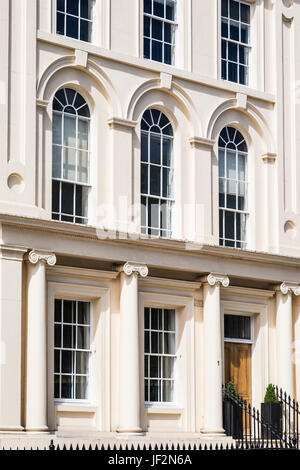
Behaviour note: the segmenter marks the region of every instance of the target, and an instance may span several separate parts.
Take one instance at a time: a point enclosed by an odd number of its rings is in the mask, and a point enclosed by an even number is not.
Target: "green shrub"
[[[275,387],[271,384],[269,384],[266,389],[266,391],[264,399],[264,403],[277,403],[278,401],[275,390]]]
[[[238,396],[234,383],[231,381],[227,383],[226,388],[227,393],[233,398],[236,399],[238,399]]]

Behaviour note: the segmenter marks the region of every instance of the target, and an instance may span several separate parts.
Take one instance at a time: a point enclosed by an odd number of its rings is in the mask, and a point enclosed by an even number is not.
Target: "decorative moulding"
[[[132,129],[136,127],[137,123],[136,121],[133,121],[121,118],[114,117],[110,117],[107,122],[110,128],[113,129],[117,127],[121,127],[129,129]]]
[[[88,54],[87,52],[82,50],[76,49],[75,54],[75,64],[80,67],[86,68],[87,66],[88,58]]]
[[[277,154],[275,153],[266,153],[262,155],[263,162],[266,163],[274,164],[276,162],[277,158]]]
[[[47,109],[49,102],[50,101],[39,99],[37,99],[36,102],[36,106],[42,110],[43,110]]]
[[[295,282],[287,282],[285,281],[276,289],[279,290],[285,295],[289,293],[289,292],[292,293],[297,296],[300,296],[300,284]]]
[[[161,72],[160,77],[161,84],[161,88],[162,88],[166,89],[171,90],[172,86],[172,74],[168,74],[168,73]]]
[[[210,273],[210,274],[202,280],[206,282],[211,286],[219,285],[224,287],[228,287],[230,282],[229,279],[229,277],[225,274],[214,273]]]
[[[217,141],[201,137],[194,136],[194,137],[189,138],[189,142],[192,148],[195,148],[201,146],[212,147],[215,143]]]
[[[33,264],[37,264],[39,262],[44,262],[44,263],[49,265],[50,266],[54,266],[56,263],[56,257],[54,253],[50,253],[45,251],[37,250],[31,250],[27,256],[27,260],[31,263]]]
[[[120,272],[124,272],[125,274],[129,276],[133,274],[134,273],[138,274],[143,278],[147,277],[148,273],[148,266],[142,263],[132,262],[127,262],[123,265],[118,267],[118,271]]]
[[[236,94],[236,107],[246,110],[247,108],[247,98],[248,100],[247,94],[238,92]]]

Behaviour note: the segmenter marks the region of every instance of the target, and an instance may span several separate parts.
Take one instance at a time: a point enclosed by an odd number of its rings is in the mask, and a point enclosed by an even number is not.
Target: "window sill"
[[[65,403],[55,403],[55,408],[57,412],[82,413],[92,413],[90,414],[96,413],[97,409],[97,407],[92,405],[87,404],[87,405],[80,403],[81,404]]]
[[[151,406],[149,407],[145,407],[145,410],[147,414],[164,414],[175,415],[179,415],[183,414],[183,410],[182,408],[174,407],[163,407]]]

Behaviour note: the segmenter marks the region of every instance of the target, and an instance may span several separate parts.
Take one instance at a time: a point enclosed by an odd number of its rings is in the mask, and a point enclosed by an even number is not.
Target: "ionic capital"
[[[226,274],[212,273],[211,273],[203,278],[200,279],[204,282],[206,282],[211,286],[219,285],[224,287],[228,287],[230,283],[229,278]]]
[[[28,253],[27,258],[27,259],[30,263],[35,264],[39,263],[37,262],[42,262],[49,265],[50,266],[54,266],[56,263],[56,258],[55,254],[40,250],[32,250]]]
[[[300,296],[300,284],[295,282],[288,282],[284,281],[281,285],[278,286],[276,290],[281,292],[282,294],[286,295],[289,293],[291,293],[297,296]]]
[[[127,275],[129,276],[133,274],[134,273],[138,274],[143,278],[147,277],[148,273],[148,268],[146,264],[135,262],[127,262],[123,265],[118,267],[118,271],[123,272]]]

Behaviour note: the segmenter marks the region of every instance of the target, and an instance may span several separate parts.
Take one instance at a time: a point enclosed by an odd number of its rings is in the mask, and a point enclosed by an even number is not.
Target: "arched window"
[[[174,176],[173,153],[173,131],[171,123],[168,119],[161,111],[154,109],[147,109],[143,115],[141,125],[141,194],[142,214],[141,229],[142,233],[156,236],[167,237],[171,237],[171,217],[173,201],[173,180]]]
[[[53,105],[53,134],[52,141],[53,145],[52,170],[52,218],[58,220],[79,223],[87,223],[88,217],[88,197],[90,188],[89,179],[89,162],[90,158],[89,145],[89,137],[90,115],[89,107],[83,97],[76,91],[70,88],[64,88],[57,91],[54,98]]]
[[[248,202],[247,162],[247,145],[243,136],[236,128],[227,126],[221,131],[218,144],[219,148],[219,243],[223,246],[229,246],[239,248],[246,248],[247,242]]]

